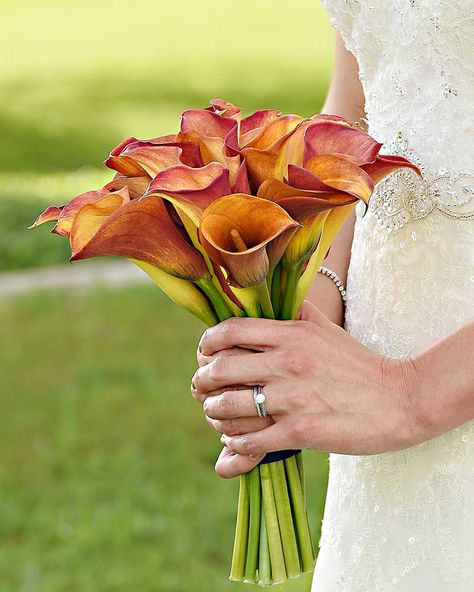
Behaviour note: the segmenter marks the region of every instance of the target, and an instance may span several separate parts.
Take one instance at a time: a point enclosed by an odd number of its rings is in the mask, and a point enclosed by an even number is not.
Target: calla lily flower
[[[36,219],[35,222],[28,227],[30,229],[34,228],[47,222],[53,221],[57,221],[57,220],[65,206],[64,205],[60,206],[52,205],[46,208]]]
[[[79,210],[84,206],[92,203],[111,193],[108,189],[103,189],[86,192],[74,198],[67,204],[63,206],[50,206],[41,214],[30,228],[32,228],[49,221],[57,221],[51,232],[63,236],[69,236],[73,221]],[[125,187],[116,192],[122,194],[128,198],[129,196],[128,191]]]
[[[238,152],[238,121],[233,117],[222,116],[217,110],[199,109],[191,109],[184,112],[181,117],[181,129],[175,140],[180,142],[191,143],[199,146],[203,163],[208,164],[216,161],[229,170],[231,183],[233,183],[242,160]]]
[[[106,218],[97,231],[94,218],[98,215],[93,203],[80,209],[74,221],[70,237],[71,247],[78,246],[72,252],[71,261],[102,256],[122,256],[139,260],[150,264],[173,276],[197,282],[210,274],[202,256],[190,243],[185,235],[172,219],[163,200],[156,198],[143,198],[125,203]],[[89,240],[85,241],[84,236],[90,236]],[[96,230],[93,234],[91,229]]]
[[[204,211],[199,229],[199,234],[203,247],[211,258],[228,272],[228,282],[237,287],[255,287],[261,284],[280,259],[292,235],[299,226],[280,206],[267,200],[244,194],[233,194],[221,198],[215,201]]]
[[[69,236],[72,254],[78,253],[95,235],[108,217],[126,203],[130,202],[127,188],[125,187],[119,191],[109,193],[91,203],[84,205],[76,215],[72,225],[74,229]],[[77,217],[80,222],[75,222]]]
[[[145,197],[159,196],[171,201],[176,208],[184,212],[193,222],[197,226],[206,207],[219,197],[232,193],[230,184],[229,171],[216,161],[200,168],[192,168],[182,165],[172,167],[161,172],[151,182]]]
[[[260,186],[259,196],[269,199],[275,202],[288,212],[292,218],[301,223],[302,227],[297,230],[289,242],[282,259],[283,266],[289,269],[303,264],[311,255],[317,247],[318,239],[330,209],[354,203],[355,200],[353,196],[343,192],[326,190],[306,190],[296,188],[275,179],[269,179]]]
[[[410,168],[416,173],[421,176],[421,172],[418,167],[403,157],[399,156],[378,155],[374,162],[362,166],[361,168],[369,174],[374,184],[377,183],[391,173],[401,168]]]
[[[185,164],[189,166],[202,166],[202,161],[197,144],[176,142],[174,136],[165,136],[151,140],[138,140],[133,137],[127,139],[112,150],[108,158],[104,161],[105,165],[128,177],[138,177],[146,175],[153,177],[163,169],[179,164]]]
[[[370,135],[358,129],[345,125],[341,125],[338,121],[316,120],[307,128],[304,138],[304,161],[305,163],[315,156],[330,155],[340,155],[346,157],[358,166],[369,163],[374,161],[382,145],[374,140]]]
[[[70,240],[72,253],[71,261],[102,256],[123,256],[143,263],[142,268],[148,273],[152,268],[156,270],[151,276],[156,283],[159,277],[163,285],[168,285],[167,294],[171,294],[178,284],[172,281],[166,282],[167,275],[194,283],[210,299],[220,320],[239,312],[234,303],[230,309],[225,298],[214,282],[202,253],[193,246],[182,228],[176,225],[165,201],[156,197],[144,198],[130,201],[121,205],[109,195],[94,203],[83,206],[76,216],[71,231]],[[197,312],[201,304],[196,300],[194,304]],[[194,291],[188,288],[186,299]]]
[[[116,191],[126,187],[129,193],[130,199],[135,199],[143,196],[147,190],[150,183],[150,178],[148,175],[133,177],[124,176],[119,173],[117,173],[112,180],[103,187],[110,191]]]
[[[207,326],[214,326],[219,320],[210,304],[209,300],[203,292],[195,284],[190,281],[173,276],[148,263],[134,259],[130,260],[143,270],[164,293],[176,304],[194,315],[204,322]]]
[[[294,115],[286,115],[274,119],[266,126],[262,129],[258,135],[243,148],[241,152],[245,159],[247,164],[248,172],[253,187],[257,189],[263,181],[269,178],[276,178],[281,181],[285,175],[285,158],[284,147],[287,142],[298,125],[303,121],[302,117]]]

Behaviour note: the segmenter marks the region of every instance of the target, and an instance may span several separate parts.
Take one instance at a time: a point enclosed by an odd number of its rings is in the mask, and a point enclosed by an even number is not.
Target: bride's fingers
[[[280,370],[276,365],[276,361],[275,356],[270,353],[256,353],[251,355],[218,356],[209,363],[198,368],[194,374],[192,381],[195,388],[202,393],[206,393],[228,385],[243,384],[251,385],[256,384],[264,384],[274,377]]]
[[[237,435],[241,435],[246,433],[259,431],[273,424],[274,420],[269,416],[264,418],[262,417],[247,417],[234,419],[216,420],[206,416],[206,419],[212,427],[222,434],[226,434],[230,436]]]
[[[280,344],[284,339],[282,332],[283,327],[282,322],[268,319],[254,318],[238,318],[234,317],[224,321],[206,330],[202,336],[199,345],[200,350],[205,354],[209,355],[220,350],[237,346],[242,346],[252,348],[263,351]],[[287,326],[292,321],[284,321]]]
[[[216,389],[205,393],[198,391],[193,383],[191,385],[191,393],[194,399],[203,404],[206,399],[211,396],[216,396],[220,395],[225,391],[244,390],[248,390],[248,386],[241,385],[223,388]]]
[[[231,348],[227,349],[221,351],[216,354],[210,355],[205,355],[200,352],[198,347],[196,354],[197,359],[199,366],[205,365],[211,362],[217,355],[224,356],[241,355],[251,353],[255,353],[252,351],[244,348],[236,347]]]
[[[225,446],[220,454],[215,466],[216,472],[222,477],[228,479],[235,477],[241,474],[246,473],[253,469],[263,458],[264,454],[254,457],[246,456],[235,454],[227,448]]]
[[[247,389],[240,390],[226,390],[219,395],[206,397],[203,403],[204,413],[213,419],[220,420],[253,417],[258,417],[257,410],[253,394],[253,390]],[[287,401],[285,396],[281,396],[278,391],[265,387],[266,401],[266,410],[269,415],[278,415],[286,412]]]
[[[223,445],[231,449],[235,454],[256,456],[264,453],[289,449],[304,448],[306,444],[302,441],[298,443],[298,438],[291,434],[291,429],[284,425],[286,422],[280,422],[272,425],[268,428],[251,433],[247,433],[242,435],[230,436],[225,434],[221,436],[221,441]]]

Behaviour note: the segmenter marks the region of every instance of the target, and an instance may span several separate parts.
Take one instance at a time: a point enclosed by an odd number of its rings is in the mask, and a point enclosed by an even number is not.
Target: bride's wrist
[[[418,357],[410,357],[405,359],[383,358],[382,363],[383,380],[391,397],[396,401],[399,419],[397,429],[397,448],[407,448],[428,440],[435,435],[435,425],[426,396],[426,389],[424,384],[424,377],[423,360]]]

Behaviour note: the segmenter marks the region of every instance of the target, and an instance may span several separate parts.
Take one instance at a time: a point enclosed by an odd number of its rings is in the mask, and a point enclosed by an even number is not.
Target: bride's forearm
[[[359,79],[357,62],[354,56],[346,50],[339,34],[336,34],[336,41],[334,67],[331,83],[326,100],[320,112],[338,115],[354,121],[358,120],[365,115],[364,105],[365,101],[363,90]],[[338,289],[330,279],[319,273],[307,298],[319,308],[327,318],[336,324],[342,326],[344,322],[344,307]],[[346,222],[336,238],[324,265],[332,270],[341,278],[342,282],[346,284],[348,266],[349,264],[355,216],[353,213]]]
[[[318,274],[311,288],[307,297],[327,318],[337,325],[342,326],[344,322],[344,308],[342,299],[336,284],[329,278],[322,274]],[[347,275],[350,258],[355,218],[354,211],[348,218],[339,232],[323,265],[334,271],[340,278],[345,286],[347,283]]]
[[[467,323],[420,354],[413,359],[416,377],[412,395],[418,400],[415,408],[423,428],[427,430],[429,437],[434,437],[474,419],[474,320]]]

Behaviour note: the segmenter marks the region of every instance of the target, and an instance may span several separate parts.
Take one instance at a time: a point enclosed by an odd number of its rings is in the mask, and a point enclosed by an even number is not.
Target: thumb
[[[308,300],[304,300],[297,314],[296,319],[297,320],[313,322],[314,324],[321,325],[328,321],[325,316],[313,303]]]

